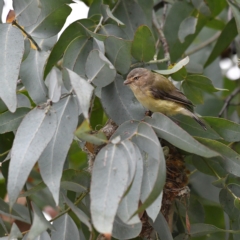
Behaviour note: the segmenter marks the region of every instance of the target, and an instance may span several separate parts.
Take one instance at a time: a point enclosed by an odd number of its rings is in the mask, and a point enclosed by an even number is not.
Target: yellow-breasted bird
[[[129,85],[135,96],[142,105],[147,109],[153,112],[160,112],[168,116],[179,114],[186,115],[192,117],[196,121],[206,130],[206,126],[194,112],[193,109],[194,105],[181,91],[174,86],[172,82],[165,77],[157,73],[155,73],[150,70],[142,68],[135,68],[128,74],[127,78],[124,82],[125,85]]]

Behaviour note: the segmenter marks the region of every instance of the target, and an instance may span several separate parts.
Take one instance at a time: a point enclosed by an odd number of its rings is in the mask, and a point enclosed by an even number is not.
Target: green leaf
[[[63,67],[67,68],[77,73],[78,75],[85,76],[85,64],[88,56],[90,52],[93,48],[93,39],[86,36],[79,36],[74,39],[70,43],[64,53],[63,60]]]
[[[85,36],[89,36],[85,29],[81,23],[81,20],[79,21],[74,22],[67,27],[61,35],[57,42],[53,48],[47,60],[44,72],[44,78],[45,78],[52,68],[61,58],[69,44],[77,37]],[[90,19],[89,21],[93,23]]]
[[[106,234],[111,234],[113,227],[113,223],[117,210],[120,201],[122,197],[128,186],[128,168],[129,155],[125,152],[123,144],[133,144],[127,140],[125,142],[118,144],[109,144],[100,150],[95,159],[92,172],[92,179],[90,195],[91,199],[91,212],[92,220],[93,224],[97,231]]]
[[[154,72],[164,75],[170,75],[177,72],[183,68],[183,67],[189,63],[189,58],[188,56],[186,57],[174,65],[171,69],[165,70],[153,70]]]
[[[46,231],[44,232],[43,232],[36,238],[33,240],[51,240],[51,239],[47,231]],[[25,235],[23,239],[24,240],[28,240],[27,236],[28,238],[28,233],[26,234]]]
[[[240,22],[239,9],[239,5],[236,5],[238,4],[231,1],[227,0],[229,1],[227,1],[229,5],[233,15],[235,19],[238,32],[239,35],[240,33]]]
[[[107,25],[102,25],[99,31],[100,34],[108,36],[113,36],[118,38],[127,39],[128,39],[127,35],[125,33],[122,28],[116,25],[112,24],[105,24]]]
[[[4,0],[0,0],[0,16],[2,16],[2,12],[4,5]],[[0,18],[0,25],[2,22],[2,18]]]
[[[67,213],[62,216],[54,221],[53,222],[53,227],[55,231],[52,231],[51,238],[51,240],[60,240],[69,239],[80,240],[79,235],[78,228],[75,223],[70,216]]]
[[[32,36],[39,38],[47,38],[51,37],[55,35],[60,31],[64,24],[66,20],[66,19],[71,12],[71,7],[66,4],[73,2],[70,0],[57,0],[59,1],[51,0],[41,0],[41,13],[36,23],[26,28],[26,32],[27,32]]]
[[[0,86],[1,84],[0,91],[0,97],[6,105],[11,112],[15,112],[17,105],[16,89],[20,66],[22,59],[24,51],[24,41],[23,36],[20,30],[16,28],[9,24],[0,24],[0,57],[1,61],[0,68]]]
[[[221,34],[218,39],[212,51],[205,64],[204,63],[204,68],[205,68],[213,62],[216,58],[220,56],[220,55],[230,44],[237,35],[238,33],[235,19],[233,17],[226,25],[224,29],[222,30]]]
[[[88,121],[86,119],[78,128],[75,132],[75,135],[79,138],[88,142],[92,143],[96,145],[99,145],[107,143],[107,139],[105,134],[104,133],[100,131],[96,133],[92,133],[91,134],[92,130],[90,126]]]
[[[53,135],[51,140],[41,154],[38,160],[41,175],[43,180],[50,190],[57,205],[59,200],[60,180],[62,175],[63,167],[71,143],[73,139],[73,133],[77,126],[78,120],[78,107],[76,99],[72,95],[63,99],[57,103],[53,104],[53,108],[56,113],[58,121],[57,123],[56,130]]]
[[[43,70],[45,62],[48,56],[48,53],[43,51],[40,52],[35,50],[31,50],[28,56],[25,60],[21,65],[20,74],[21,79],[29,94],[32,100],[37,104],[47,101],[47,89],[45,84],[43,80]]]
[[[205,121],[209,122],[208,123],[211,127],[213,129],[225,140],[229,142],[236,142],[240,141],[240,125],[226,119],[213,117],[203,117]]]
[[[53,112],[45,114],[45,110],[35,108],[27,114],[21,123],[17,131],[14,141],[11,153],[11,159],[9,169],[9,177],[7,186],[8,190],[10,206],[12,207],[18,196],[28,176],[34,165],[47,145],[50,141],[53,136],[57,126],[57,121],[56,114]]]
[[[226,230],[218,228],[216,226],[208,224],[200,223],[196,224],[191,224],[191,228],[190,233],[191,237],[196,237],[205,236],[209,234],[212,234],[218,232],[225,232]]]
[[[15,239],[22,238],[22,233],[21,232],[15,223],[14,222],[11,228],[11,231],[8,237],[8,239]]]
[[[233,150],[224,144],[214,140],[207,139],[196,137],[197,140],[201,143],[214,151],[218,152],[222,157],[223,158],[221,162],[221,164],[225,170],[232,174],[236,176],[240,176],[240,155],[239,155]]]
[[[76,215],[80,221],[86,225],[88,227],[89,231],[92,231],[92,228],[89,217],[79,208],[72,203],[64,194],[63,196],[66,203],[72,210]]]
[[[191,17],[188,17],[182,21],[179,27],[178,34],[179,39],[182,44],[184,42],[186,37],[189,35],[194,34],[196,30],[196,26],[197,24],[198,18],[190,16]]]
[[[234,201],[234,205],[239,211],[240,209],[240,199],[239,198],[235,198]]]
[[[110,9],[108,5],[102,4],[101,7],[101,11],[104,18],[104,22],[105,21],[109,18],[110,18],[115,21],[118,25],[124,25],[124,23],[122,22],[113,15],[111,10]]]
[[[94,88],[93,87],[93,86],[84,79],[78,75],[74,72],[68,69],[63,70],[67,72],[70,79],[71,84],[74,90],[76,95],[82,112],[85,118],[88,119],[89,117],[89,110],[92,97]]]
[[[38,1],[34,0],[24,0],[20,1],[16,0],[13,0],[13,8],[15,12],[16,17],[18,24],[22,26],[27,27],[34,24],[37,20],[40,14],[41,10],[38,5]],[[1,17],[1,13],[0,15]]]
[[[225,24],[224,21],[220,20],[216,18],[214,19],[213,19],[206,24],[207,27],[210,28],[218,30],[222,30],[221,31],[225,28]]]
[[[112,64],[100,51],[96,50],[92,50],[89,55],[87,59],[85,68],[86,70],[86,74],[89,80],[88,81],[99,87],[104,87],[110,84],[114,79],[116,75],[116,71],[113,65]]]
[[[106,51],[106,55],[108,58],[112,63],[118,72],[122,74],[126,74],[128,72],[131,65],[131,42],[129,41],[114,37],[109,36],[111,37],[106,38],[104,42],[105,47]]]
[[[12,112],[7,111],[1,114],[0,115],[0,134],[17,130],[17,129],[21,122],[24,117],[30,110],[29,108],[18,108],[15,113],[10,113]]]
[[[127,87],[123,85],[123,81],[124,81],[121,75],[117,75],[114,82],[109,85],[106,87],[102,88],[101,99],[102,104],[103,108],[108,116],[115,122],[119,125],[128,120],[136,119],[139,120],[143,118],[144,117],[144,113],[145,111],[143,107],[137,100],[134,96],[131,90]],[[117,110],[116,108],[117,105]]]
[[[143,25],[138,27],[134,35],[134,39],[133,39],[131,52],[133,57],[137,60],[141,62],[147,62],[153,59],[153,57],[155,53],[155,41],[152,33],[148,26]]]
[[[203,104],[204,100],[203,99],[203,95],[202,91],[198,88],[194,87],[196,86],[191,83],[192,82],[187,81],[183,81],[182,84],[182,86],[184,93],[188,99],[194,103],[195,104]]]
[[[177,147],[185,151],[199,155],[208,158],[214,157],[219,155],[217,152],[213,151],[209,148],[206,147],[197,141],[191,136],[183,130],[177,125],[164,115],[160,113],[153,113],[152,118],[146,117],[145,121],[152,126],[154,130],[159,137],[164,139],[172,144]]]
[[[205,138],[214,139],[222,139],[220,135],[205,122],[205,123],[207,127],[207,131],[204,130],[194,119],[184,115],[179,115],[181,114],[171,117],[174,121],[175,122],[182,128],[192,136],[196,136]]]
[[[187,76],[188,75],[187,71],[185,67],[183,67],[178,71],[176,72],[171,75],[171,78],[176,81],[180,81],[184,80]]]

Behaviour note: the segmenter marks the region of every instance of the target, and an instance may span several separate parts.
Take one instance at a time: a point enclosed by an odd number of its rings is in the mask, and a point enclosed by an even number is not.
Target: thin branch
[[[219,32],[217,33],[213,36],[201,44],[195,48],[191,50],[190,50],[184,54],[186,55],[184,56],[188,56],[195,53],[196,52],[204,48],[213,42],[217,40],[221,33],[222,32]]]
[[[32,36],[27,33],[17,22],[15,19],[12,23],[13,26],[15,26],[21,30],[27,37],[27,39],[28,37],[30,41],[31,40],[33,44],[34,44],[38,51],[41,51],[41,49],[32,37]]]
[[[0,154],[0,158],[1,157],[9,153],[10,151],[11,150],[7,150],[6,152]]]
[[[133,68],[141,66],[147,66],[153,64],[162,63],[167,62],[170,60],[168,58],[165,58],[157,60],[152,60],[146,63],[142,62],[135,63],[131,65],[131,68]]]
[[[103,16],[102,15],[97,26],[94,31],[95,34],[102,25],[103,20]]]
[[[27,196],[26,198],[28,211],[29,213],[30,220],[31,224],[33,223],[33,219],[31,209],[31,203],[29,197]],[[24,191],[27,192],[28,190],[26,184],[24,184]]]
[[[164,33],[161,27],[158,22],[155,12],[155,11],[152,12],[153,16],[153,24],[157,30],[159,35],[159,38],[162,44],[164,52],[164,58],[167,59],[168,59],[168,64],[170,64],[170,57],[168,44],[165,37]]]
[[[224,112],[228,107],[233,98],[240,92],[240,87],[236,88],[225,100],[225,102],[221,110],[218,115],[220,118]]]

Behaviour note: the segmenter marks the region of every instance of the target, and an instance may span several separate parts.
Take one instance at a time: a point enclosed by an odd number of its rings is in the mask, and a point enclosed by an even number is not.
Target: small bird
[[[160,112],[168,116],[179,114],[186,115],[192,117],[196,121],[206,130],[207,130],[206,126],[194,112],[193,109],[194,105],[181,91],[174,86],[172,82],[165,77],[157,73],[155,73],[150,70],[143,68],[135,68],[128,74],[127,78],[124,82],[124,85],[129,85],[135,96],[142,105],[147,109],[153,112]]]

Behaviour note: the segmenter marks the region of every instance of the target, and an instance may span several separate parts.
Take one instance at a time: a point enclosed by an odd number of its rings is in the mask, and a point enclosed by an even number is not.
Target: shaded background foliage
[[[0,159],[1,163],[0,196],[0,233],[1,239],[100,239],[100,234],[117,239],[235,239],[239,238],[240,157],[239,152],[240,131],[239,118],[239,77],[231,79],[229,73],[221,70],[219,62],[228,61],[238,70],[236,58],[239,51],[240,20],[239,16],[240,2],[236,0],[168,0],[163,1],[129,0],[105,0],[83,1],[89,8],[88,18],[75,21],[65,29],[59,38],[57,36],[71,11],[70,0],[27,0],[21,1],[13,0],[15,20],[8,18],[8,23],[0,23]],[[196,111],[201,115],[207,126],[206,132],[193,120],[184,116],[167,117],[157,112],[150,117],[145,116],[145,110],[134,97],[132,93],[123,83],[128,72],[134,67],[146,67],[169,77],[196,106]],[[51,209],[54,215],[50,221],[45,219],[42,210]],[[0,0],[0,15],[5,4]]]

